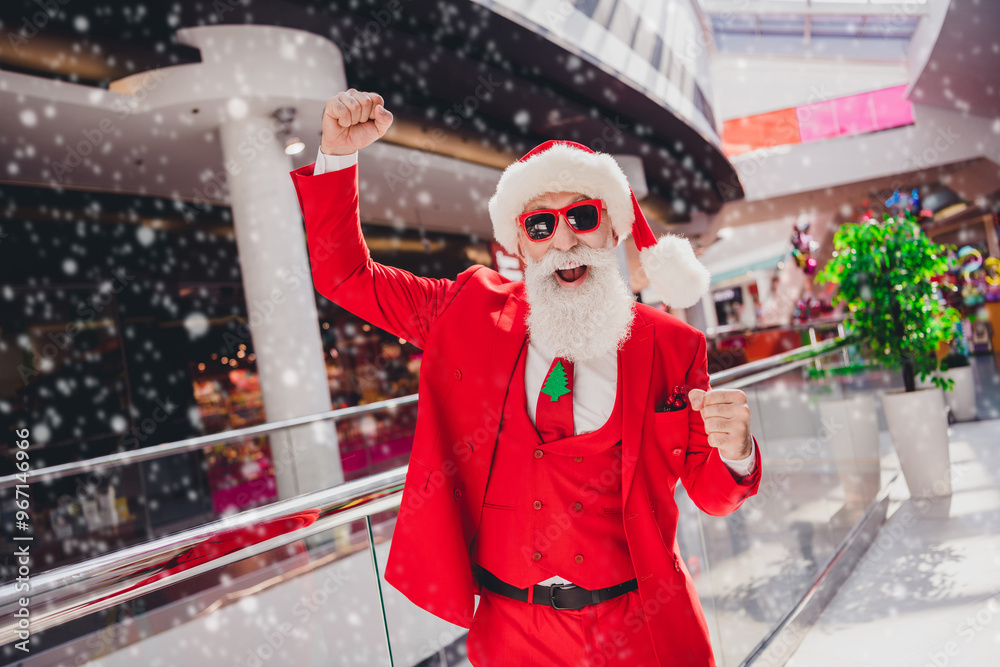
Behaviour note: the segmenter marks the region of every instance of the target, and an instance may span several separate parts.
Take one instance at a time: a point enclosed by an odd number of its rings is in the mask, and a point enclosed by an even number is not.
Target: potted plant
[[[952,389],[945,394],[946,402],[950,410],[953,421],[970,421],[978,419],[976,402],[975,379],[974,372],[963,341],[956,339],[959,344],[941,359],[941,366],[944,370],[943,376],[953,381]],[[917,383],[922,386],[934,386],[931,381]]]
[[[863,394],[844,395],[843,388],[838,382],[830,387],[833,397],[820,399],[818,406],[822,427],[823,436],[829,444],[844,494],[845,506],[852,510],[864,510],[875,498],[881,487],[881,463],[879,453],[879,432],[876,408],[871,396]]]
[[[974,371],[969,358],[962,347],[953,351],[942,360],[942,366],[945,370],[945,376],[953,381],[953,389],[945,395],[955,421],[970,421],[978,418],[977,411]]]
[[[881,488],[881,464],[879,446],[879,429],[876,405],[870,392],[848,392],[850,385],[856,384],[856,377],[881,368],[878,364],[866,359],[857,359],[856,343],[845,348],[845,357],[850,359],[849,363],[810,369],[808,377],[819,387],[817,406],[820,418],[822,437],[828,442],[844,493],[845,505],[852,513],[862,511],[874,500]]]
[[[946,496],[951,494],[950,456],[947,429],[948,424],[943,390],[951,390],[954,380],[933,372],[941,370],[936,351],[940,343],[950,341],[959,318],[958,311],[942,303],[935,280],[950,268],[946,248],[933,242],[925,235],[911,212],[901,209],[895,216],[884,212],[880,221],[869,212],[857,223],[842,225],[834,235],[834,255],[815,279],[819,282],[830,282],[839,286],[833,305],[846,305],[845,327],[863,337],[862,347],[876,360],[891,370],[902,370],[905,390],[883,393],[882,403],[888,425],[912,497]],[[934,387],[917,389],[915,376],[922,380],[931,375]]]

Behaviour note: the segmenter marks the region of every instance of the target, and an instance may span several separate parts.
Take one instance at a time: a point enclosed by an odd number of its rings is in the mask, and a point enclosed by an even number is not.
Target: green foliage
[[[841,226],[834,236],[835,255],[816,276],[816,282],[830,282],[840,286],[832,304],[847,306],[846,327],[866,338],[864,345],[876,360],[893,370],[903,369],[907,390],[913,391],[913,375],[917,373],[922,381],[934,371],[947,369],[938,366],[936,351],[940,343],[951,340],[960,317],[956,310],[943,304],[937,296],[931,278],[947,273],[949,266],[945,246],[932,243],[912,217],[891,217],[884,213],[882,222],[871,219]],[[933,382],[944,390],[951,390],[952,380],[935,375]]]
[[[822,368],[808,368],[808,376],[810,380],[821,380],[836,377],[857,375],[882,368],[878,364],[870,363],[863,360],[858,362],[853,362],[847,365]]]

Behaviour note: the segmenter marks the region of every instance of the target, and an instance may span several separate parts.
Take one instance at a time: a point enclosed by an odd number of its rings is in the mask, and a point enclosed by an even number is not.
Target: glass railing
[[[406,468],[399,467],[321,491],[242,512],[218,521],[47,572],[44,563],[32,563],[27,628],[16,613],[22,607],[16,581],[0,587],[0,660],[31,665],[233,664],[238,665],[372,665],[463,664],[465,631],[416,607],[383,580]],[[753,410],[752,430],[760,445],[764,468],[759,492],[729,517],[712,517],[697,510],[679,483],[676,490],[680,514],[677,540],[702,602],[719,665],[737,666],[775,642],[862,525],[871,518],[898,470],[876,395],[896,385],[895,376],[863,362],[854,346],[838,338],[712,375],[712,387],[742,388]],[[29,654],[14,647],[29,632]]]
[[[752,413],[751,429],[761,446],[763,473],[758,492],[729,517],[715,517],[700,512],[679,485],[676,497],[680,511],[678,540],[708,619],[714,650],[720,667],[748,664],[779,637],[790,653],[797,644],[795,632],[777,633],[795,619],[794,612],[849,544],[847,537],[867,519],[877,526],[884,518],[884,508],[879,502],[899,469],[881,410],[880,393],[902,386],[895,375],[865,362],[852,345],[820,355],[799,366],[746,376],[718,386],[741,388],[747,395]],[[755,664],[785,664],[766,661]]]
[[[81,562],[111,550],[121,549],[278,500],[271,451],[286,451],[309,424],[331,421],[336,429],[344,479],[350,481],[407,464],[412,443],[417,406],[416,394],[372,403],[144,447],[139,447],[87,459],[40,467],[31,464],[27,477],[35,488],[31,503],[35,559],[49,568]],[[11,524],[17,485],[25,479],[17,472],[12,455],[0,474],[0,502],[5,526]],[[0,532],[0,549],[7,555],[16,548],[8,529]],[[0,584],[12,580],[17,572],[9,563],[0,563]],[[175,487],[185,500],[170,508],[170,493],[161,493],[165,487]],[[31,451],[34,461],[47,453]],[[250,449],[265,453],[255,460]]]

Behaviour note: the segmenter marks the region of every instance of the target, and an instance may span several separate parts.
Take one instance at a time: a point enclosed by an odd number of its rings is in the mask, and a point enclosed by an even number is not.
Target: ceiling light
[[[286,140],[284,149],[285,155],[296,155],[302,152],[305,148],[304,142],[296,136],[291,136]]]

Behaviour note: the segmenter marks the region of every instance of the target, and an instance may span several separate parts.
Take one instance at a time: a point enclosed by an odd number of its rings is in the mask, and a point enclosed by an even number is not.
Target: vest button
[[[541,501],[537,500],[533,502],[533,508],[537,510],[541,509],[542,505]]]
[[[583,555],[579,554],[577,554],[574,559],[576,563],[582,563],[584,559]]]
[[[462,376],[461,370],[456,368],[454,372],[454,377],[455,375],[456,380],[460,380]]]
[[[456,500],[460,499],[462,492],[461,494],[461,489],[456,488],[454,491],[454,497]]]
[[[680,448],[676,448],[672,450],[672,454],[676,456],[682,454],[683,450]]]
[[[577,456],[573,458],[575,462],[581,462],[583,458],[582,456]]]
[[[542,558],[542,554],[541,553],[536,551],[532,554],[532,558],[534,561],[538,561]]]
[[[542,458],[542,457],[544,453],[541,449],[536,449],[535,451],[534,449],[534,454],[535,458]]]
[[[578,501],[574,503],[572,507],[574,511],[578,512],[582,511],[583,507],[583,506],[581,502]]]

